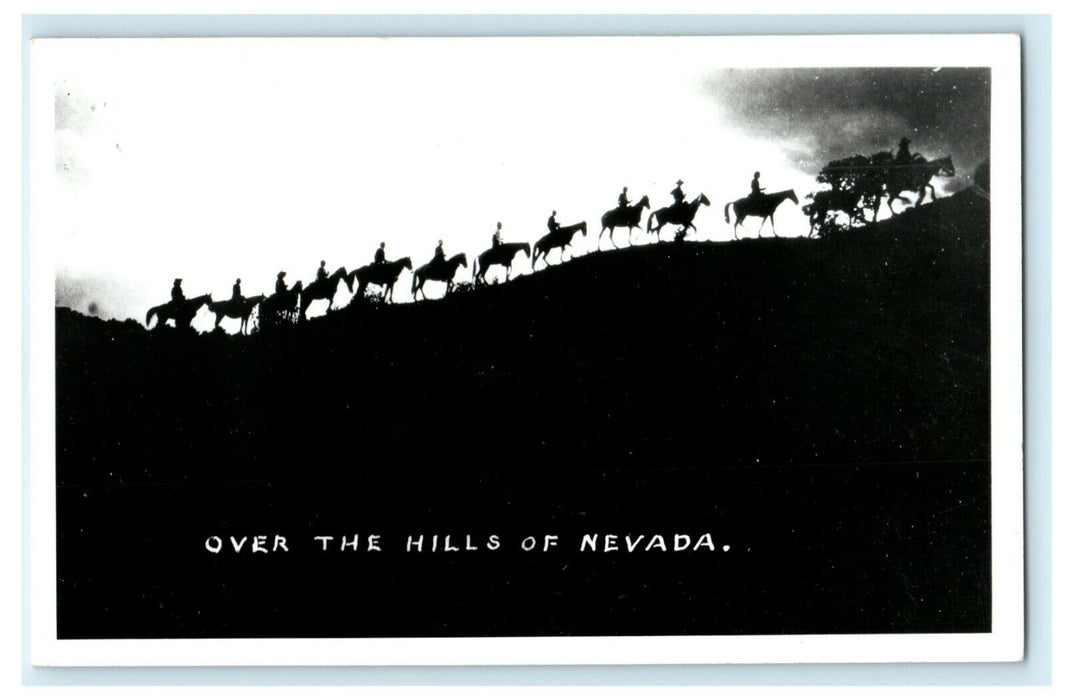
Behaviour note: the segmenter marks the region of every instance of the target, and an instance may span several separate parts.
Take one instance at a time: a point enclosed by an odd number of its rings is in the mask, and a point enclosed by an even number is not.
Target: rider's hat
[[[676,184],[679,186],[684,184],[682,180],[679,179]]]
[[[182,281],[182,279],[178,278],[177,277],[174,281],[174,284],[180,284]]]
[[[910,139],[906,137],[904,137],[900,139],[900,145],[906,144],[910,144]]]
[[[277,276],[279,279],[287,275],[285,271],[280,271]]]

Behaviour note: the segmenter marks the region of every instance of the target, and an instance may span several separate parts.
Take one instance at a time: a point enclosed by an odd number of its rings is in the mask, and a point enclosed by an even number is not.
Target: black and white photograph
[[[1018,37],[1003,35],[914,36],[187,39],[41,39],[32,46],[31,254],[31,433],[34,517],[34,662],[52,665],[681,663],[1018,660],[1022,653],[1020,66]]]

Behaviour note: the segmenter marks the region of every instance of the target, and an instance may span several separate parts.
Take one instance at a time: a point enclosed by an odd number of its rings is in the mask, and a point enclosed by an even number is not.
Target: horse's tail
[[[475,256],[473,261],[472,266],[473,275],[472,280],[476,281],[477,277],[478,268],[478,264],[481,256]]]
[[[653,221],[656,216],[656,212],[652,211],[649,215],[647,223],[646,232],[650,232],[652,225]]]
[[[157,315],[159,307],[153,307],[148,310],[145,323],[146,327],[150,326],[153,316]]]
[[[729,210],[729,208],[732,203],[733,202],[727,202],[724,208],[725,221],[727,224],[730,223]]]

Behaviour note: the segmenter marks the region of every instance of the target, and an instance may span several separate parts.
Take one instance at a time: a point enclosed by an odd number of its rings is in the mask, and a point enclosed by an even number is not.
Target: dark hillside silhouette
[[[790,633],[983,630],[988,619],[989,309],[989,201],[967,190],[831,240],[801,238],[643,246],[587,255],[508,282],[420,304],[355,304],[308,322],[250,336],[202,335],[103,321],[57,308],[57,428],[61,635],[92,637],[140,627],[175,636],[226,636],[236,623],[265,635],[496,634],[493,620],[508,615],[507,634]],[[286,528],[293,532],[337,534],[378,527],[394,532],[502,532],[511,542],[538,531],[576,536],[588,528],[718,528],[736,548],[732,558],[668,558],[629,589],[622,559],[469,555],[473,568],[456,568],[452,560],[383,555],[381,569],[361,557],[292,559],[299,567],[202,558],[204,536]],[[137,585],[165,588],[177,577],[185,583],[157,609],[135,594]],[[143,522],[139,534],[102,525],[78,531],[101,513],[123,513],[115,522]],[[201,591],[196,614],[170,615],[190,591]],[[166,539],[163,521],[186,523],[188,540]],[[70,573],[83,587],[64,587],[64,567],[96,567]],[[661,618],[635,614],[653,598]],[[376,605],[377,596],[402,596],[403,604]],[[156,538],[156,549],[136,548],[140,537]],[[357,601],[357,609],[337,610],[336,600]],[[63,557],[90,547],[94,557]]]

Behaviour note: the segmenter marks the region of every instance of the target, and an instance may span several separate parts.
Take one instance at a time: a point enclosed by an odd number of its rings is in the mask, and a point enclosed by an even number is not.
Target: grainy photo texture
[[[992,633],[990,221],[992,72],[988,66],[739,66],[699,42],[440,40],[204,41],[86,41],[54,79],[54,163],[47,228],[55,244],[56,635],[58,639],[385,638],[969,634]]]

